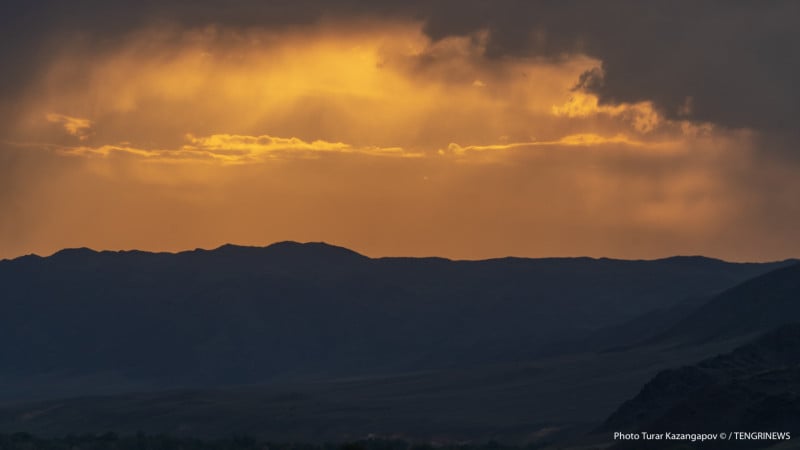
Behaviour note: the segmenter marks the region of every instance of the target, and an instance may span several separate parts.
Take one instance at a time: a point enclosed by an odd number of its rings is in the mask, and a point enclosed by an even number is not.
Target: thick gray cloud
[[[735,128],[745,127],[791,134],[800,111],[800,89],[795,81],[800,77],[800,3],[792,1],[747,2],[715,0],[659,1],[624,0],[608,2],[564,1],[522,1],[452,0],[432,2],[412,1],[305,0],[281,1],[234,0],[222,1],[141,0],[64,2],[56,0],[6,2],[0,25],[0,51],[5,68],[0,75],[0,89],[6,96],[20,91],[57,41],[66,34],[82,33],[93,37],[97,47],[112,46],[117,37],[146,24],[164,22],[195,26],[215,23],[236,26],[274,27],[290,24],[309,23],[319,19],[370,16],[413,18],[425,21],[425,32],[435,39],[487,29],[491,32],[486,55],[493,58],[514,57],[558,58],[579,52],[602,60],[605,77],[587,74],[584,85],[607,103],[652,100],[668,118],[686,114],[692,119]]]
[[[467,10],[449,16],[439,10],[430,17],[426,29],[431,36],[438,37],[462,33],[469,28],[488,27],[492,33],[488,51],[490,56],[542,56],[550,58],[581,52],[602,60],[605,76],[601,79],[594,74],[587,74],[584,86],[598,93],[602,101],[611,103],[653,100],[669,118],[688,112],[690,118],[736,128],[745,127],[767,130],[792,130],[800,111],[800,89],[795,81],[800,77],[800,2],[668,1],[659,2],[635,1],[594,2],[506,2],[500,7],[481,2],[475,3]]]

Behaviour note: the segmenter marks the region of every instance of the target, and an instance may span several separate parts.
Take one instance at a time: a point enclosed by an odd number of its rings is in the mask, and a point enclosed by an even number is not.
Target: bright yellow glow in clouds
[[[553,61],[518,58],[489,59],[484,56],[486,33],[431,42],[416,23],[366,23],[355,22],[266,30],[149,28],[132,34],[111,49],[95,50],[79,39],[67,43],[39,75],[3,145],[19,154],[28,179],[10,214],[0,221],[0,258],[31,252],[47,253],[68,246],[170,250],[215,246],[226,242],[261,245],[280,240],[329,241],[373,255],[438,255],[456,257],[584,255],[626,257],[655,257],[681,253],[699,253],[732,258],[775,256],[781,249],[733,247],[723,224],[735,219],[739,207],[731,180],[750,157],[748,131],[719,131],[707,124],[666,121],[650,103],[600,105],[594,96],[573,89],[583,71],[600,68],[601,61],[579,56]]]

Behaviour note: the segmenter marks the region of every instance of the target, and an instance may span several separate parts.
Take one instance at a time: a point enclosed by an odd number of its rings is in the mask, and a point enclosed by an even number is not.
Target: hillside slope
[[[729,339],[758,334],[784,324],[800,320],[800,264],[796,264],[775,270],[749,280],[722,293],[695,310],[665,332],[652,340],[655,342],[685,344],[694,344],[708,341]]]
[[[699,257],[682,257],[651,261],[628,261],[582,258],[531,259],[511,258],[481,261],[453,261],[437,258],[368,258],[349,250],[320,243],[308,244],[285,242],[263,248],[230,246],[172,254],[138,252],[97,252],[86,249],[65,250],[47,258],[32,256],[0,262],[0,376],[0,401],[184,387],[209,387],[274,380],[325,379],[348,375],[387,374],[530,359],[554,340],[577,336],[690,298],[709,296],[753,276],[788,263],[736,264]]]
[[[780,327],[729,353],[705,360],[697,364],[663,371],[646,384],[636,396],[622,404],[606,421],[598,433],[639,432],[713,433],[738,431],[789,432],[796,436],[800,431],[800,324],[791,324]],[[765,448],[783,443],[779,441],[736,441],[705,444],[704,448]],[[677,442],[620,443],[619,448],[677,448],[682,444]]]

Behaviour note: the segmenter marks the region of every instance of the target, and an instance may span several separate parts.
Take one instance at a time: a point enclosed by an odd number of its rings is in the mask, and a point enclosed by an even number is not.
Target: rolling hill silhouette
[[[737,264],[699,257],[680,257],[649,261],[573,258],[528,259],[508,258],[480,261],[454,261],[438,258],[368,258],[344,248],[318,243],[283,242],[262,248],[226,245],[214,250],[195,250],[175,254],[134,251],[114,252],[69,248],[46,258],[31,256],[0,262],[3,311],[0,321],[0,365],[5,381],[0,398],[26,398],[195,386],[221,386],[278,379],[318,379],[350,375],[403,372],[528,359],[552,342],[612,325],[687,298],[709,296],[750,277],[788,263]]]
[[[98,252],[88,249],[64,250],[46,258],[31,256],[0,262],[3,314],[0,318],[0,402],[0,432],[29,431],[46,435],[104,431],[161,433],[213,437],[241,433],[281,440],[322,441],[362,437],[373,433],[428,438],[477,439],[495,437],[521,443],[575,436],[606,415],[661,370],[729,351],[745,335],[794,317],[792,299],[797,263],[737,264],[699,257],[678,257],[649,261],[578,258],[508,258],[480,261],[455,261],[439,258],[370,258],[330,244],[283,242],[265,248],[232,246],[178,253]],[[706,330],[695,316],[725,305],[732,301],[738,314],[719,314]],[[609,423],[627,424],[634,408],[624,407]],[[676,405],[652,406],[653,421]],[[739,314],[754,317],[761,311],[765,320],[741,321]]]

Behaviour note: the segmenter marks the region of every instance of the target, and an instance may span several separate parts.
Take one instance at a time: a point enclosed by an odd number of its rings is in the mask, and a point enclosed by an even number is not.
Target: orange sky
[[[504,256],[605,256],[625,258],[652,258],[680,254],[702,254],[736,260],[778,259],[797,255],[800,245],[789,242],[794,230],[779,218],[759,216],[743,180],[779,180],[797,188],[792,171],[762,160],[754,170],[755,131],[726,129],[691,120],[692,99],[686,98],[680,120],[668,120],[648,102],[600,105],[593,94],[574,89],[582,73],[602,67],[602,61],[579,55],[555,59],[485,57],[486,32],[432,42],[416,21],[397,21],[361,23],[333,22],[271,31],[266,29],[148,27],[131,34],[112,50],[92,53],[79,38],[63,41],[23,97],[17,114],[5,124],[3,146],[13,152],[24,178],[0,223],[0,258],[30,253],[48,254],[65,247],[87,246],[98,249],[178,250],[232,243],[262,246],[279,240],[328,241],[370,255],[434,255],[468,259]]]

